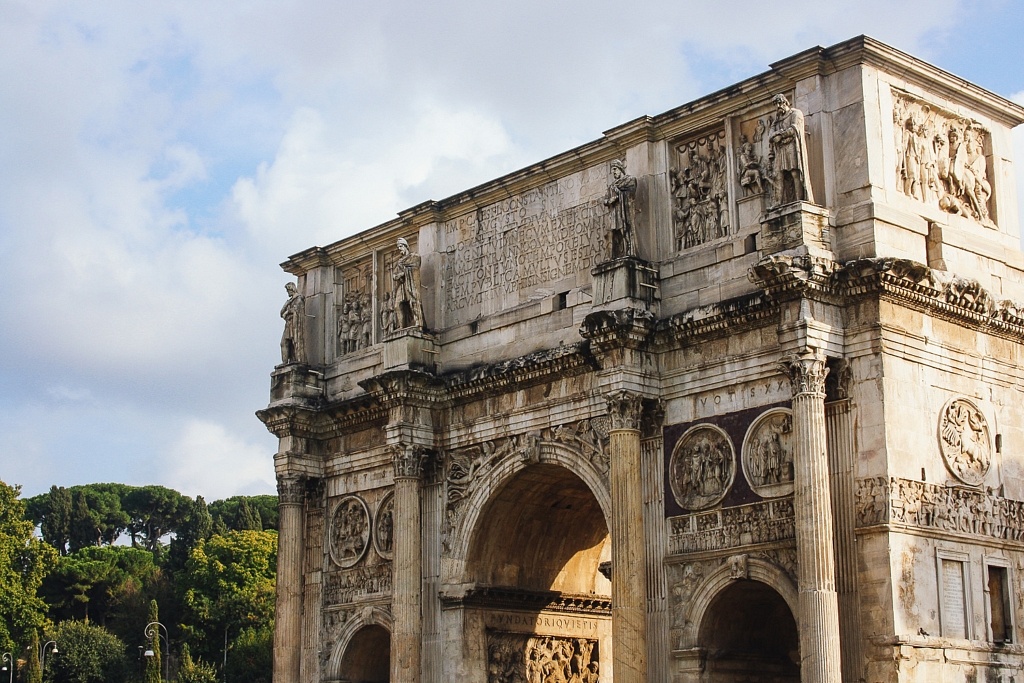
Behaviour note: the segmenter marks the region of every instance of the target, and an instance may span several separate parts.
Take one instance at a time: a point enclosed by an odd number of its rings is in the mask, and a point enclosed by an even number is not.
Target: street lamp
[[[2,654],[2,659],[3,665],[0,671],[6,671],[10,670],[10,674],[9,679],[10,683],[13,683],[14,663],[12,654],[6,652]]]
[[[155,656],[152,646],[153,637],[159,637],[159,629],[162,628],[164,633],[165,652],[164,663],[164,679],[169,679],[168,673],[169,659],[169,638],[166,626],[157,621],[148,623],[144,630],[144,634],[150,643],[150,647],[144,652],[144,656],[149,657]]]
[[[50,649],[51,654],[58,654],[59,652],[55,639],[47,642],[41,647],[40,653],[40,670],[45,672],[45,662],[47,649],[50,645],[54,646]]]

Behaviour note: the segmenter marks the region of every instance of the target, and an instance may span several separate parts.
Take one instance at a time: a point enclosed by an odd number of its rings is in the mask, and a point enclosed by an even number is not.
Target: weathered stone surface
[[[280,484],[281,521],[274,683],[364,680],[371,670],[394,681],[491,683],[834,681],[1010,680],[1024,665],[1024,469],[1024,369],[1024,258],[1019,254],[1009,130],[1024,121],[1024,109],[866,37],[776,62],[771,71],[678,109],[611,129],[604,138],[454,197],[413,207],[388,224],[291,258],[281,364],[273,370],[270,406],[257,414],[281,442],[274,461]]]

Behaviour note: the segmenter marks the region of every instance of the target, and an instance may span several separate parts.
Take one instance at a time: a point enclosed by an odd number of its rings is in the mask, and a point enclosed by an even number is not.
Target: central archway
[[[724,588],[710,603],[699,631],[698,641],[705,654],[708,683],[737,683],[754,680],[766,683],[796,683],[800,682],[799,657],[799,635],[792,612],[783,597],[769,586],[758,581],[744,579],[734,581]]]
[[[481,509],[466,554],[465,575],[467,583],[476,587],[465,600],[466,623],[474,625],[475,662],[466,662],[485,681],[536,681],[541,673],[552,680],[597,681],[610,654],[610,580],[600,571],[611,555],[610,536],[602,506],[583,479],[560,464],[540,462],[528,465],[504,480]]]

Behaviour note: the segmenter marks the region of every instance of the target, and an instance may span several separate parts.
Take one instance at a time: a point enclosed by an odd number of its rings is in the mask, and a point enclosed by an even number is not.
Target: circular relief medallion
[[[698,425],[684,433],[673,450],[669,465],[669,476],[671,488],[676,501],[683,509],[698,510],[712,506],[722,499],[732,483],[735,473],[735,455],[731,441],[724,431],[712,425]]]
[[[330,530],[330,554],[335,563],[344,568],[349,568],[356,564],[365,554],[370,542],[370,518],[366,504],[361,498],[351,495],[343,498],[334,509],[331,519]]]
[[[748,428],[743,445],[741,462],[744,475],[754,492],[763,497],[777,497],[791,494],[794,488],[792,414],[789,409],[777,408],[762,413]]]
[[[393,559],[394,523],[393,513],[394,503],[394,493],[390,492],[384,498],[377,508],[374,522],[373,543],[378,554],[386,559]]]
[[[974,486],[981,484],[989,470],[991,463],[991,445],[989,429],[984,415],[973,402],[965,398],[955,398],[947,402],[940,415],[938,431],[940,449],[947,469],[958,479],[966,484]]]

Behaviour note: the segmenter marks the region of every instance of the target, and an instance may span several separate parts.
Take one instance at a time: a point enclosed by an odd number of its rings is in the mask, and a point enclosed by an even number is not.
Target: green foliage
[[[210,537],[213,533],[214,521],[202,496],[198,496],[194,501],[186,500],[183,506],[178,527],[171,543],[168,561],[168,566],[173,572],[183,571],[190,555],[197,543]]]
[[[22,683],[41,683],[42,679],[42,670],[39,655],[40,647],[40,643],[37,632],[33,631],[28,642],[29,644],[26,653],[26,663],[20,674]]]
[[[212,658],[221,645],[215,634],[222,634],[229,629],[255,627],[272,622],[274,612],[277,535],[274,531],[231,531],[222,536],[215,535],[197,545],[188,562],[186,572],[180,579],[185,610],[186,629],[190,639],[203,655]]]
[[[69,539],[69,550],[73,551],[93,545],[113,544],[128,527],[131,519],[121,506],[121,499],[131,487],[121,484],[108,483],[71,487],[72,504]]]
[[[152,652],[151,656],[147,653],[143,677],[143,683],[160,683],[162,676],[162,661],[163,657],[161,631],[159,624],[159,612],[156,600],[150,602],[145,633],[149,638],[146,647],[146,653]]]
[[[59,624],[53,637],[59,647],[59,653],[46,655],[44,678],[45,683],[122,683],[126,681],[128,669],[124,643],[118,638],[101,627],[74,620],[68,620]]]
[[[160,538],[176,529],[187,506],[191,501],[177,491],[161,486],[151,485],[131,488],[126,492],[122,500],[123,509],[131,519],[128,528],[132,541],[132,546],[136,545],[138,537],[141,536],[145,547],[150,550],[156,550],[160,542]]]
[[[259,529],[268,530],[276,530],[278,522],[277,496],[269,495],[257,496],[234,496],[227,499],[216,501],[210,504],[209,509],[214,521],[214,527],[218,534],[222,534],[228,530],[244,530],[255,529],[253,518],[257,516],[260,524]],[[243,508],[249,508],[249,513],[244,513]]]
[[[45,622],[46,605],[37,592],[47,572],[56,560],[57,553],[52,547],[33,536],[34,524],[25,518],[25,505],[19,498],[20,488],[10,486],[0,480],[0,647],[9,652],[17,652]]]
[[[180,664],[176,679],[178,683],[217,683],[217,673],[214,665],[198,660],[193,660],[188,643],[182,645]]]
[[[71,491],[63,487],[52,486],[49,493],[39,495],[26,500],[27,516],[40,526],[40,530],[44,540],[51,545],[62,555],[66,554],[70,538],[72,503]]]
[[[273,623],[259,627],[243,629],[233,643],[228,655],[225,675],[226,681],[253,683],[271,683],[273,666]]]

